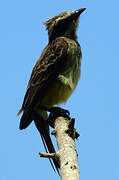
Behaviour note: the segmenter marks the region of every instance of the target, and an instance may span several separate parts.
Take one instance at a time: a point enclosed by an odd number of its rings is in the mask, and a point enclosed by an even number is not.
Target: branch
[[[75,144],[74,140],[76,136],[79,133],[74,133],[77,131],[75,130],[74,129],[74,119],[72,119],[68,120],[67,118],[59,117],[55,120],[54,126],[55,128],[55,133],[54,133],[56,137],[57,141],[58,148],[58,152],[55,154],[58,156],[60,164],[60,171],[61,179],[64,180],[68,180],[70,176],[70,180],[78,180],[80,179],[79,174],[78,164],[77,155]]]
[[[68,180],[70,176],[70,180],[78,180],[80,179],[79,172],[77,156],[77,153],[75,145],[75,138],[78,138],[79,136],[78,132],[74,128],[75,119],[70,119],[62,117],[57,117],[54,123],[54,128],[55,128],[52,133],[56,138],[58,147],[58,151],[53,153],[41,153],[40,151],[40,157],[49,158],[58,163],[60,167],[60,172],[61,180]]]

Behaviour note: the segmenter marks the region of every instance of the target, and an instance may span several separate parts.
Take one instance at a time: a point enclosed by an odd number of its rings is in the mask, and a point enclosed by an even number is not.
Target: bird
[[[60,105],[66,102],[74,91],[77,85],[80,78],[81,70],[81,64],[82,54],[81,47],[77,39],[77,30],[81,13],[87,8],[82,8],[74,11],[66,11],[48,20],[44,23],[48,32],[48,39],[49,37],[48,45],[44,49],[36,63],[32,71],[30,79],[27,86],[26,93],[24,98],[23,103],[17,115],[23,113],[20,120],[20,127],[19,125],[20,130],[24,129],[28,127],[32,121],[34,121],[40,132],[42,140],[47,151],[54,154],[55,150],[49,134],[49,124],[47,120],[48,116],[46,109],[55,107],[56,105]],[[58,171],[59,167],[57,161],[53,158],[53,162],[57,171]],[[47,107],[44,109],[41,107]]]

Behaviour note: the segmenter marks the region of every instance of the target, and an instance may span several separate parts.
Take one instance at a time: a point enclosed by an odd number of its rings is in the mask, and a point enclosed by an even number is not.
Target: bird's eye
[[[57,23],[55,20],[54,23],[55,27]]]
[[[74,20],[73,19],[73,24],[76,25],[76,21]]]

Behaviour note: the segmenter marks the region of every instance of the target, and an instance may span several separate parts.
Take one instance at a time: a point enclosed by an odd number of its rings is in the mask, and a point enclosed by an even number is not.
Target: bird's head
[[[81,8],[81,9],[74,11],[67,11],[56,16],[51,19],[50,19],[44,23],[46,25],[48,32],[49,37],[49,41],[51,41],[57,38],[58,37],[65,37],[76,40],[77,36],[76,37],[76,32],[78,25],[80,14],[87,8]]]

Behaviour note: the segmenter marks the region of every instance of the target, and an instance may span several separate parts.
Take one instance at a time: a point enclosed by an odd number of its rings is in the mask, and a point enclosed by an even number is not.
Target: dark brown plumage
[[[74,90],[78,82],[80,76],[81,56],[81,49],[76,39],[76,31],[78,24],[78,19],[80,15],[85,9],[81,9],[77,11],[68,11],[60,14],[49,20],[45,23],[47,27],[49,36],[49,43],[43,51],[40,57],[36,63],[33,69],[27,88],[22,107],[21,108],[18,113],[18,115],[23,112],[20,122],[20,129],[24,129],[28,127],[30,123],[34,120],[35,123],[40,132],[42,139],[46,149],[51,153],[55,152],[55,150],[50,137],[49,132],[49,126],[47,122],[47,114],[45,110],[40,109],[40,107],[44,106],[48,108],[52,108],[54,104],[59,104],[65,102],[70,96]],[[59,166],[54,158],[53,161],[58,172]]]
[[[48,151],[51,153],[55,152],[48,130],[46,122],[40,117],[38,119],[38,114],[36,119],[36,112],[33,111],[34,108],[38,102],[38,98],[40,100],[44,96],[44,92],[49,88],[51,82],[55,80],[61,70],[59,67],[63,68],[62,67],[63,60],[66,60],[65,56],[67,55],[67,43],[62,39],[57,39],[53,41],[44,49],[44,50],[33,69],[30,80],[28,84],[27,90],[26,93],[21,110],[18,112],[24,111],[20,122],[20,129],[23,129],[28,127],[28,126],[32,121],[34,118],[35,124],[38,123],[39,123],[39,127],[41,134],[42,140],[43,138],[46,143],[48,148]],[[58,165],[56,161],[54,160],[55,165],[58,170]]]

